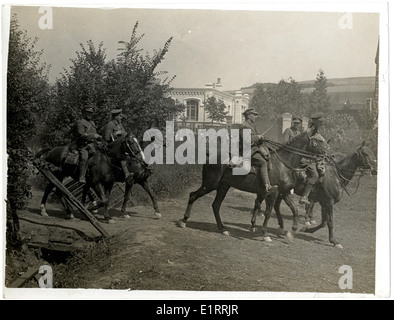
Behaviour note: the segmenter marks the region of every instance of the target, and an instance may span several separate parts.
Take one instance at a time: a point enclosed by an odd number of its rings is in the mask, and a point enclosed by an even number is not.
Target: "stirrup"
[[[304,196],[300,198],[299,203],[300,204],[310,204],[310,203],[307,197],[305,196]]]

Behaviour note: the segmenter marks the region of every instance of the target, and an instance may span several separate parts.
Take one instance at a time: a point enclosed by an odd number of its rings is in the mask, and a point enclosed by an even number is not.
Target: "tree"
[[[212,122],[212,124],[215,120],[216,122],[220,122],[224,121],[226,116],[228,112],[226,110],[226,106],[222,100],[218,100],[215,96],[210,96],[212,97],[208,97],[205,103],[204,108],[208,115],[207,116]]]
[[[307,104],[305,95],[301,94],[301,89],[298,83],[294,79],[290,78],[288,81],[281,79],[278,84],[272,85],[263,84],[256,87],[251,103],[251,107],[255,108],[263,118],[270,119],[274,119],[286,112],[300,115],[305,113]]]
[[[19,226],[17,215],[17,211],[26,208],[28,200],[31,196],[30,187],[28,179],[32,171],[32,168],[29,162],[29,152],[26,146],[29,142],[36,134],[37,128],[37,124],[43,111],[50,92],[48,82],[48,67],[40,62],[42,51],[36,51],[35,46],[38,39],[33,40],[27,36],[27,32],[21,30],[16,15],[12,15],[10,26],[7,78],[7,151],[8,159],[7,163],[8,167],[7,188],[7,215],[13,218],[13,225],[15,233],[11,235],[7,231],[7,236],[17,236]]]
[[[329,96],[327,94],[327,80],[323,70],[320,69],[317,75],[316,79],[314,83],[314,89],[310,97],[310,105],[311,109],[310,111],[311,113],[318,112],[327,112],[329,109],[330,104],[329,100]]]

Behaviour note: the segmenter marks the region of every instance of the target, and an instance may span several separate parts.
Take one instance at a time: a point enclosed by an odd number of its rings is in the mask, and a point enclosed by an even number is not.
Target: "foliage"
[[[92,41],[88,41],[86,46],[80,43],[81,51],[77,53],[77,57],[71,60],[72,64],[70,70],[66,70],[57,84],[57,91],[55,109],[47,126],[46,137],[52,135],[52,145],[65,144],[69,142],[71,128],[77,119],[81,117],[82,106],[89,104],[95,104],[97,108],[95,116],[95,120],[99,133],[104,127],[109,120],[109,114],[112,109],[122,108],[125,116],[124,124],[125,128],[130,130],[140,139],[146,130],[153,127],[164,129],[167,120],[173,120],[185,107],[169,98],[171,79],[166,78],[162,81],[159,77],[167,73],[155,71],[170,48],[172,37],[165,42],[163,49],[155,50],[152,56],[148,53],[143,55],[142,50],[137,47],[144,35],[137,36],[138,21],[134,27],[129,41],[119,41],[119,53],[116,59],[106,62],[106,54],[102,42],[96,47]]]
[[[306,111],[305,107],[306,105],[306,96],[301,93],[301,89],[298,83],[294,79],[290,78],[289,80],[280,80],[278,84],[274,85],[270,84],[269,86],[262,85],[258,85],[255,90],[251,103],[251,107],[256,109],[263,118],[276,118],[281,114],[286,112],[294,114],[304,114]]]
[[[327,112],[330,106],[329,97],[327,94],[327,80],[323,70],[320,69],[316,77],[316,79],[314,83],[314,89],[311,94],[310,99],[310,113],[319,112]]]
[[[31,173],[32,167],[28,160],[29,156],[28,150],[26,146],[36,134],[37,130],[36,124],[40,119],[50,92],[47,80],[47,73],[48,69],[46,65],[40,63],[41,51],[36,51],[35,46],[38,39],[33,40],[27,36],[27,32],[21,30],[15,14],[11,18],[9,45],[7,79],[7,149],[8,161],[7,198],[10,210],[15,213],[18,210],[24,209],[31,194],[29,185],[27,180]]]
[[[226,110],[226,106],[222,100],[218,100],[215,96],[207,97],[204,107],[207,114],[208,119],[211,119],[212,123],[215,121],[220,122],[224,121],[226,116],[228,112]]]
[[[330,144],[333,151],[338,152],[348,153],[351,149],[356,147],[361,141],[361,137],[359,127],[353,116],[346,114],[339,114],[332,112],[325,115],[325,119],[323,128],[320,131],[326,140],[330,140]]]

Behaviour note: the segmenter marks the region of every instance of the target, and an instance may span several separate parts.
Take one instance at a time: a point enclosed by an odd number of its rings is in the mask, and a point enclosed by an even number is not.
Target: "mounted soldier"
[[[302,127],[302,118],[297,116],[293,116],[292,119],[292,123],[291,127],[286,129],[283,134],[283,143],[285,143],[297,136],[303,132]]]
[[[268,172],[269,165],[270,153],[266,145],[264,136],[261,134],[259,134],[255,125],[255,121],[258,114],[253,108],[249,108],[243,112],[246,121],[242,124],[240,136],[241,136],[241,143],[240,147],[242,148],[243,142],[243,129],[251,129],[251,164],[257,168],[257,176],[259,180],[263,187],[263,191],[266,195],[275,192],[278,188],[276,185],[272,186],[271,185]]]
[[[308,198],[310,193],[320,177],[324,175],[325,173],[324,159],[329,149],[329,145],[328,144],[323,137],[319,132],[319,128],[323,125],[324,121],[323,115],[322,113],[318,113],[311,116],[311,121],[307,130],[306,130],[310,136],[311,142],[314,146],[314,150],[320,150],[315,154],[315,159],[303,158],[301,160],[301,167],[306,167],[306,173],[307,177],[306,181],[305,186],[298,204],[310,204]]]
[[[76,121],[74,126],[73,135],[72,149],[76,149],[79,154],[79,182],[85,185],[86,181],[85,177],[86,173],[88,164],[88,159],[95,154],[96,150],[94,141],[103,139],[101,135],[97,134],[96,126],[92,119],[96,106],[94,105],[88,105],[83,108],[82,114],[83,118]]]
[[[104,140],[111,146],[116,141],[127,136],[127,132],[124,127],[122,123],[122,119],[126,117],[122,114],[122,109],[115,109],[111,111],[111,119],[106,125],[104,129]],[[126,159],[122,158],[121,157],[120,164],[126,180],[131,180],[133,177],[133,173],[130,173],[128,169]]]

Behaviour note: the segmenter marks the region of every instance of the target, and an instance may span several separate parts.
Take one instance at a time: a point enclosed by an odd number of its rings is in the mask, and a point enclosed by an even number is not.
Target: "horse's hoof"
[[[294,239],[293,233],[292,233],[288,231],[286,234],[286,238],[287,242],[291,243],[295,240]]]
[[[182,220],[178,220],[177,222],[177,226],[181,228],[186,228],[186,223]]]
[[[316,221],[315,220],[311,220],[310,223],[310,224],[315,225],[316,223]]]
[[[264,238],[263,236],[263,241],[268,242],[272,242],[272,240],[269,236],[265,236]]]
[[[106,223],[110,224],[114,224],[115,222],[115,220],[111,218],[109,219],[108,220],[107,218]]]
[[[310,226],[311,224],[312,223],[308,221],[306,222],[305,223],[306,226]]]
[[[255,227],[251,227],[250,230],[250,232],[254,232],[253,233],[257,231],[257,228]]]
[[[128,219],[132,218],[127,214],[125,214],[121,216],[121,218]]]
[[[154,214],[157,219],[161,218],[161,213],[159,212],[155,212]]]
[[[307,229],[309,229],[305,226],[301,228],[300,231],[301,232],[307,232]]]
[[[230,232],[227,230],[223,231],[222,230],[222,234],[226,236],[230,236]]]
[[[75,219],[75,218],[73,214],[68,214],[67,216],[66,214],[66,219],[73,220],[71,219]]]
[[[343,249],[343,246],[342,245],[338,243],[339,244],[335,244],[334,247],[339,249]]]
[[[46,211],[41,211],[41,216],[48,217],[49,216]]]

